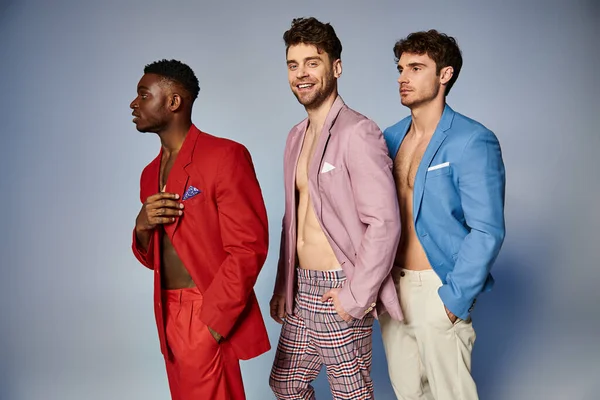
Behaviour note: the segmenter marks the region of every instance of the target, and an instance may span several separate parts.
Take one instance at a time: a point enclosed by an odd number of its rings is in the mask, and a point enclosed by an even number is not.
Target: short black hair
[[[177,60],[168,60],[164,59],[152,63],[145,66],[144,71],[145,74],[155,74],[164,77],[165,79],[173,81],[181,85],[192,96],[192,101],[196,99],[200,90],[199,86],[199,82],[192,69],[187,65]]]

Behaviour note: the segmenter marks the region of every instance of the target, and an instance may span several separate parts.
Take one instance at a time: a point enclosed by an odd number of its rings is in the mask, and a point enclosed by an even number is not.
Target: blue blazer
[[[481,124],[454,111],[446,105],[435,132],[424,154],[415,178],[413,200],[413,221],[417,235],[431,265],[443,283],[438,292],[442,301],[451,312],[463,320],[468,318],[479,293],[491,290],[494,282],[490,270],[501,248],[505,234],[504,208],[505,190],[505,171],[499,143],[494,133]],[[410,116],[385,130],[384,134],[391,157],[394,159],[411,124]]]

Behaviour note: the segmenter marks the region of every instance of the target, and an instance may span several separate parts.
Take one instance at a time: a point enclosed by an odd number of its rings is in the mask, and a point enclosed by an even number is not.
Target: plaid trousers
[[[370,375],[372,359],[372,334],[373,318],[370,314],[349,323],[343,320],[335,310],[332,300],[323,303],[320,299],[330,288],[341,288],[346,280],[343,271],[320,271],[297,269],[298,285],[293,314],[286,317],[282,329],[270,378],[270,385],[278,400],[315,400],[314,388],[310,384],[317,376],[324,364],[334,400],[373,400],[373,385]]]

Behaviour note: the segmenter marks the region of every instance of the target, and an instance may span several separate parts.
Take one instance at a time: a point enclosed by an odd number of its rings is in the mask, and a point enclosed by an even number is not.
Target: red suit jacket
[[[221,344],[231,346],[238,358],[245,360],[258,356],[270,349],[269,339],[253,288],[267,255],[268,245],[268,222],[260,187],[256,177],[250,154],[244,146],[238,143],[204,133],[192,125],[186,137],[168,177],[165,191],[179,194],[181,199],[188,188],[193,187],[201,192],[186,200],[182,200],[185,205],[183,215],[171,224],[164,225],[164,231],[169,237],[177,253],[203,295],[203,303],[200,317],[202,322],[226,338]],[[144,265],[154,271],[154,307],[161,349],[164,355],[168,355],[161,300],[160,255],[161,229],[156,229],[146,252],[138,244],[134,229],[132,249],[137,259]],[[142,171],[140,197],[142,204],[149,196],[159,192],[159,176],[161,153]]]

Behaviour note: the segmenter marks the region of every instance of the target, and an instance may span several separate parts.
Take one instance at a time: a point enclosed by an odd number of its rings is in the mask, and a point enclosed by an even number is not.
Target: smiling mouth
[[[306,89],[310,88],[315,85],[314,84],[308,83],[305,83],[301,84],[295,86],[299,89]]]

